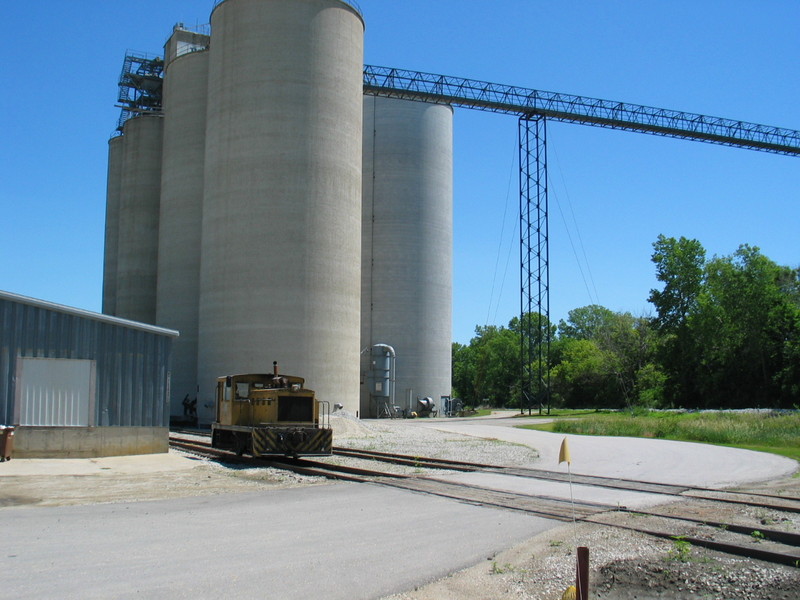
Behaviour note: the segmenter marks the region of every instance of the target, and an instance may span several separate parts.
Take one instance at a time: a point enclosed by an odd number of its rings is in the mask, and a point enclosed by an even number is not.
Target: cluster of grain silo
[[[385,384],[375,387],[382,348],[391,347],[396,356],[391,369],[394,404],[412,408],[416,397],[449,395],[450,387],[452,214],[452,110],[445,106],[362,96],[364,22],[360,13],[343,0],[223,0],[212,11],[210,36],[176,26],[165,48],[159,106],[133,112],[110,143],[103,309],[106,313],[180,330],[181,338],[175,339],[170,412],[180,416],[184,397],[196,398],[200,422],[211,421],[215,378],[230,373],[266,372],[277,359],[282,372],[303,376],[319,397],[356,414],[375,417],[388,398]]]

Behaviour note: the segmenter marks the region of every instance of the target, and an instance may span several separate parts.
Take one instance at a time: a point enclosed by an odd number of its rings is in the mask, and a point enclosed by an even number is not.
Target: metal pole
[[[576,584],[577,592],[577,600],[589,600],[589,551],[588,547],[577,547],[577,554]]]

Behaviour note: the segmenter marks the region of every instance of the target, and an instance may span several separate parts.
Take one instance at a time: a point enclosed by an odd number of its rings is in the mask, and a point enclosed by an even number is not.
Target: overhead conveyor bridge
[[[447,104],[455,106],[527,117],[543,117],[554,120],[707,142],[789,155],[800,155],[800,131],[686,112],[519,87],[442,75],[369,65],[364,67],[364,93],[370,95]]]

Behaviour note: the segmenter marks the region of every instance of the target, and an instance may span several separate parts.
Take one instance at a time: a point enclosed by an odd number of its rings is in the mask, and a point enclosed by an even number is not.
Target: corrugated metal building
[[[173,339],[178,332],[0,291],[0,424],[16,425],[14,455],[18,457],[87,457],[166,452],[168,448],[169,394]]]

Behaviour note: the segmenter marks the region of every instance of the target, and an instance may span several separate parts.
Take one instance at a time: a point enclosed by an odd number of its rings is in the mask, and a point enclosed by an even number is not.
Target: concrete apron
[[[526,445],[539,451],[539,459],[534,463],[521,466],[556,472],[588,475],[714,488],[722,488],[790,476],[798,469],[798,463],[791,459],[771,454],[704,444],[650,439],[567,435],[516,428],[522,423],[520,419],[485,419],[447,422],[439,420],[418,423],[423,426],[453,433]],[[461,474],[450,476],[452,480],[512,491],[566,498],[570,497],[569,485],[488,474]],[[574,498],[638,508],[670,500],[658,495],[573,485],[572,492]],[[568,468],[567,463],[558,463],[559,451],[565,436],[568,441],[572,461]]]

